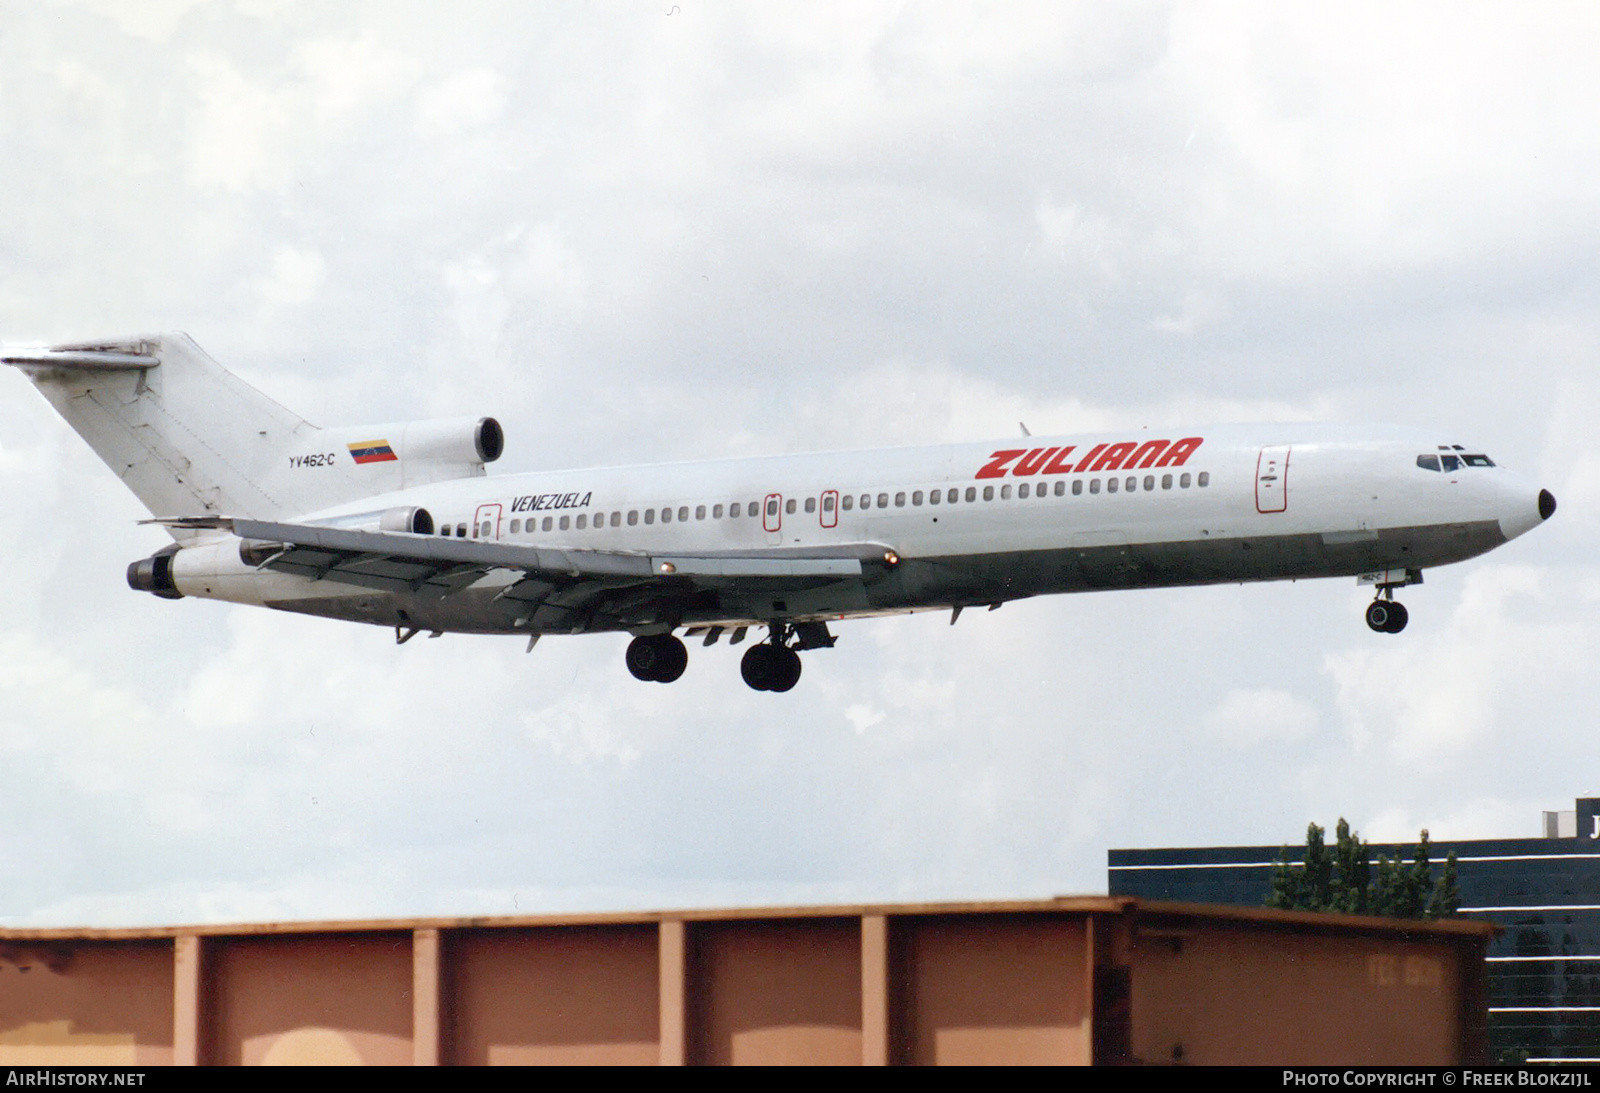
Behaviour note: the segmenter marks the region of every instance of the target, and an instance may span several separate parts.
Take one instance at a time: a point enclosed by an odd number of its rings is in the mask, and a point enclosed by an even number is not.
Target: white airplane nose
[[[1524,490],[1518,489],[1507,498],[1509,511],[1498,519],[1503,533],[1508,540],[1521,535],[1549,519],[1555,512],[1557,505],[1555,497],[1548,489],[1541,489],[1533,503],[1529,503]]]

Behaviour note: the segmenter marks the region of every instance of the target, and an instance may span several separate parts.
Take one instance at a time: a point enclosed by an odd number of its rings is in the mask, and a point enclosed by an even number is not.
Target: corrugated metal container
[[[1113,898],[1067,898],[1032,902],[867,906],[118,930],[0,930],[0,1064],[514,1063],[1256,1063],[1290,1065],[1436,1065],[1486,1061],[1484,954],[1494,928],[1475,922],[1426,923]]]

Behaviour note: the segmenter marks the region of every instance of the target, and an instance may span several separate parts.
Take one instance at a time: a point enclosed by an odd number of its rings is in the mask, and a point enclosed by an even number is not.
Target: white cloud
[[[689,673],[672,687],[636,684],[621,667],[622,636],[520,642],[454,636],[397,647],[383,630],[132,594],[121,568],[164,541],[118,484],[15,373],[0,377],[0,547],[12,574],[0,588],[0,808],[17,838],[0,851],[0,913],[49,921],[531,910],[669,903],[1038,894],[1102,888],[1105,846],[1293,840],[1312,816],[1373,816],[1378,827],[1524,833],[1538,807],[1561,808],[1596,705],[1592,512],[1600,509],[1592,446],[1597,124],[1596,14],[1579,7],[1372,6],[1343,12],[1237,5],[715,7],[644,16],[626,9],[400,8],[380,21],[358,7],[245,0],[229,5],[117,5],[109,22],[76,6],[17,6],[0,41],[0,205],[15,210],[0,258],[0,334],[53,339],[183,327],[295,409],[325,423],[493,411],[512,429],[508,468],[932,442],[1201,421],[1402,418],[1474,427],[1502,463],[1537,467],[1563,505],[1555,521],[1491,558],[1428,574],[1403,636],[1370,635],[1348,582],[1090,596],[839,626],[840,649],[809,653],[801,685],[784,697],[746,691],[734,649],[692,649]]]
[[[1518,709],[1529,694],[1586,684],[1600,647],[1600,635],[1589,617],[1592,597],[1575,603],[1570,581],[1532,567],[1481,563],[1467,571],[1459,603],[1443,627],[1428,626],[1409,640],[1327,655],[1324,666],[1337,687],[1337,701],[1347,730],[1360,749],[1373,743],[1372,761],[1397,763],[1409,769],[1447,770],[1489,752],[1515,747],[1525,715]]]
[[[270,306],[292,306],[306,303],[316,296],[324,283],[326,264],[320,253],[284,245],[274,252],[270,272],[257,283],[256,292],[261,301]]]
[[[416,98],[416,129],[425,138],[445,136],[467,129],[485,125],[497,119],[504,108],[507,81],[493,69],[476,68],[455,73],[418,90]]]
[[[1236,748],[1253,749],[1264,745],[1290,743],[1306,739],[1318,726],[1318,714],[1308,702],[1282,690],[1236,688],[1229,691],[1220,705],[1204,718],[1205,728],[1222,743]]]

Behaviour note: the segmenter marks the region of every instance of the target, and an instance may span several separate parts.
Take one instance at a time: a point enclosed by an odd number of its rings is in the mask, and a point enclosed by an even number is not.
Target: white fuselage
[[[241,561],[234,536],[190,544],[173,561],[173,578],[182,593],[385,624],[484,632],[552,632],[794,622],[991,603],[1047,593],[1420,570],[1477,556],[1541,522],[1540,491],[1470,450],[1395,433],[1336,426],[1219,426],[1168,432],[1133,431],[952,445],[474,477],[385,492],[299,517],[302,523],[339,525],[369,513],[412,506],[427,509],[440,536],[553,549],[634,553],[651,556],[822,556],[841,552],[887,559],[851,579],[756,583],[688,597],[664,614],[530,615],[501,595],[517,575],[496,572],[449,596],[397,593],[256,568]],[[295,470],[314,477],[314,463]]]

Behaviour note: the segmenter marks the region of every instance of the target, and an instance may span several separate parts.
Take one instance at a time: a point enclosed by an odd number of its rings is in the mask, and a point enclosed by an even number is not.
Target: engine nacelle
[[[451,419],[406,423],[403,433],[403,458],[442,464],[485,464],[496,461],[504,451],[504,435],[500,424],[492,416],[473,419]]]
[[[343,482],[358,482],[375,492],[485,475],[485,465],[498,459],[504,451],[504,433],[498,421],[491,417],[415,421],[324,430],[319,433],[332,463],[344,468]]]
[[[132,589],[151,593],[161,598],[174,599],[183,598],[184,594],[176,587],[173,577],[172,562],[180,547],[174,544],[145,559],[131,563],[127,570],[127,582]]]

